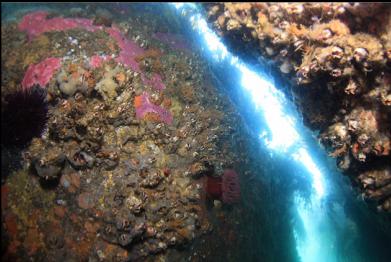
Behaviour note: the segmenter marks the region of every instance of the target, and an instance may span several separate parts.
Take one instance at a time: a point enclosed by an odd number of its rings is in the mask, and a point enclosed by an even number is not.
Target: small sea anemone
[[[220,199],[222,195],[222,185],[221,187],[222,182],[222,178],[220,177],[209,177],[208,175],[206,185],[206,191],[211,198],[214,199]]]
[[[231,204],[236,203],[240,201],[240,188],[239,175],[233,170],[227,169],[221,177],[214,177],[208,176],[206,183],[206,191],[209,197],[213,199],[218,199],[222,200],[225,204]]]
[[[26,91],[20,91],[7,95],[5,98],[6,103],[2,109],[1,116],[2,121],[1,128],[1,144],[7,146],[25,146],[30,142],[33,137],[39,137],[42,133],[45,127],[48,117],[48,108],[46,100],[46,90],[36,86]]]
[[[236,203],[240,201],[240,186],[239,177],[237,173],[233,170],[228,169],[224,171],[224,173],[222,183],[222,199],[224,203],[231,204]]]

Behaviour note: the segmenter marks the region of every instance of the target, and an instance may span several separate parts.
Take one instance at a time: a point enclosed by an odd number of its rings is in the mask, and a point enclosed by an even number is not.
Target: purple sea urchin
[[[26,92],[20,91],[7,95],[5,99],[6,103],[2,109],[1,116],[1,144],[4,146],[19,146],[24,147],[30,142],[33,137],[37,137],[41,135],[45,127],[48,117],[48,108],[46,100],[46,92],[43,88],[35,87]]]

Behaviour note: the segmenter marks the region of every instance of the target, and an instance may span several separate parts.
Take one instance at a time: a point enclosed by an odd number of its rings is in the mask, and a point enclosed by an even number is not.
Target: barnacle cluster
[[[306,124],[315,130],[320,131],[320,139],[334,157],[338,158],[339,166],[357,182],[366,198],[375,199],[379,209],[391,212],[389,191],[390,175],[388,171],[390,167],[389,159],[391,111],[390,103],[391,95],[390,78],[391,48],[391,5],[379,3],[221,3],[221,4],[204,4],[210,22],[227,43],[245,54],[249,50],[256,50],[255,57],[262,63],[273,64],[275,69],[292,86],[293,96],[304,117]],[[382,179],[383,183],[369,183],[380,191],[375,198],[367,184],[375,177]],[[372,179],[363,179],[368,176]]]

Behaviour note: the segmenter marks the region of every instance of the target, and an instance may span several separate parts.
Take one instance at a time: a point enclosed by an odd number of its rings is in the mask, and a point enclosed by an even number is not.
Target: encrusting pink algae
[[[159,115],[160,119],[167,124],[172,124],[173,118],[170,112],[167,110],[150,102],[148,93],[144,92],[143,93],[141,97],[141,105],[137,107],[136,108],[136,116],[139,120],[140,119],[144,118],[147,113],[154,113],[158,115]]]
[[[43,61],[37,64],[31,64],[26,72],[22,82],[22,87],[24,91],[28,90],[31,87],[36,84],[40,85],[43,88],[48,84],[53,75],[61,66],[61,59],[59,58],[48,58]]]

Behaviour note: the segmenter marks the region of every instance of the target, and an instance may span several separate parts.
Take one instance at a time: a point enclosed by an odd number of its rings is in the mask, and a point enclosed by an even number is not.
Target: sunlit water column
[[[331,223],[330,214],[323,204],[327,196],[327,191],[325,178],[312,157],[301,133],[305,128],[301,121],[297,121],[298,115],[291,105],[282,92],[277,89],[269,78],[262,72],[253,71],[237,57],[231,54],[217,36],[208,26],[196,4],[173,4],[181,15],[189,19],[193,29],[202,44],[206,56],[217,62],[224,62],[233,66],[228,70],[237,70],[241,75],[241,82],[236,85],[249,94],[252,99],[254,110],[266,125],[265,130],[259,134],[260,140],[264,142],[270,150],[277,154],[283,154],[287,157],[292,159],[304,167],[305,173],[312,185],[312,192],[309,198],[304,200],[299,193],[294,196],[295,209],[301,221],[293,229],[298,253],[302,261],[332,262],[338,260],[338,252],[335,247],[337,235],[335,224]],[[341,206],[332,209],[340,209],[335,214],[339,214],[338,220],[343,224],[345,217]]]

